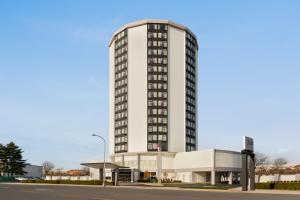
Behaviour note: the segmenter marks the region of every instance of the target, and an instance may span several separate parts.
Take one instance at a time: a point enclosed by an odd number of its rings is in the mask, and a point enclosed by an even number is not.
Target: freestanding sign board
[[[250,190],[255,190],[255,163],[254,144],[254,139],[246,136],[244,136],[243,141],[243,150],[241,151],[242,155],[242,163],[241,182],[243,192],[248,190],[248,186],[250,183]]]
[[[254,150],[254,145],[253,138],[252,138],[245,136],[244,135],[243,145],[243,149],[248,151],[253,152]]]

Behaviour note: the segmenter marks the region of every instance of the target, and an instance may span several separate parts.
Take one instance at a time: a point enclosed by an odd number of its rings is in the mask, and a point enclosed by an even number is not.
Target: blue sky
[[[113,32],[125,23],[146,18],[159,18],[168,19],[188,26],[197,36],[199,44],[199,148],[221,148],[239,151],[242,147],[242,135],[254,136],[256,150],[274,157],[281,156],[287,157],[291,163],[300,163],[300,50],[300,2],[288,0],[226,1],[177,1],[173,0],[157,1],[103,1],[81,0],[9,1],[0,1],[0,143],[14,141],[23,148],[25,157],[31,164],[40,164],[46,160],[52,161],[55,165],[66,169],[80,167],[78,163],[93,159],[102,159],[102,144],[90,135],[96,132],[108,137],[108,43]]]

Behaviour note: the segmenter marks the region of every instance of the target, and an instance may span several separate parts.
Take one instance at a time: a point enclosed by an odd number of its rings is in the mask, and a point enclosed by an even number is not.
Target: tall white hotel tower
[[[122,169],[119,176],[120,180],[127,180],[136,181],[140,179],[145,179],[150,176],[154,176],[179,180],[186,182],[210,182],[214,184],[221,181],[221,177],[226,173],[230,184],[234,179],[234,174],[238,174],[241,170],[241,156],[239,152],[212,149],[198,150],[197,143],[197,61],[198,47],[195,35],[186,27],[167,20],[141,20],[124,26],[114,33],[109,46],[110,81],[109,132],[109,148],[111,161],[110,165]],[[88,163],[88,166],[100,169],[103,163]],[[131,170],[125,174],[124,170]]]
[[[159,146],[161,151],[166,152],[176,152],[193,151],[197,149],[197,61],[198,47],[195,35],[186,27],[167,20],[142,20],[125,25],[114,33],[111,41],[109,45],[110,75],[110,154],[148,152],[157,152]]]

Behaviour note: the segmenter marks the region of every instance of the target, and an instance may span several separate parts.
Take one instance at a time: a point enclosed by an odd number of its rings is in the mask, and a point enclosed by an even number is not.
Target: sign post
[[[252,138],[245,136],[244,135],[243,144],[243,150],[241,151],[242,155],[242,168],[241,177],[242,191],[248,191],[248,187],[250,184],[250,190],[255,190],[255,160],[254,147],[254,143],[253,138]]]

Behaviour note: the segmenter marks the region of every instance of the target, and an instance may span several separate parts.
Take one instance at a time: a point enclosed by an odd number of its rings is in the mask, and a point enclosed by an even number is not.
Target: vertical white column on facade
[[[114,176],[115,180],[114,178],[115,186],[118,186],[119,173],[119,169],[115,169],[115,178]]]
[[[217,150],[213,149],[213,164],[211,174],[211,184],[214,185],[215,185],[216,175],[215,169],[216,163],[216,151]]]
[[[162,168],[162,157],[161,152],[160,150],[157,154],[157,174],[156,179],[157,177],[159,184],[161,180]]]
[[[139,153],[137,156],[137,169],[140,170],[140,159],[141,157]]]
[[[184,83],[183,93],[185,94],[183,95],[184,101],[184,122],[183,120],[184,126],[184,133],[183,137],[184,145],[184,151],[187,151],[187,146],[186,144],[187,140],[186,142],[187,137],[186,126],[187,126],[186,113],[187,108],[186,107],[187,104],[185,103],[187,102],[186,95],[187,94],[186,87],[187,83],[186,78],[187,74],[186,73],[186,44],[187,46],[186,41],[186,34],[187,34],[185,30],[183,33],[183,39],[184,37],[183,42],[184,46],[183,50],[185,52],[183,53],[184,57],[183,60],[184,60],[182,72],[184,75],[183,81]]]
[[[185,95],[185,35],[185,31],[169,26],[168,31],[169,36],[168,39],[168,135],[168,150],[172,152],[185,152]]]
[[[127,99],[128,105],[128,152],[142,152],[147,151],[147,72],[147,25],[142,25],[128,29],[128,70],[128,101]]]
[[[131,168],[131,182],[134,182],[134,170],[135,169]]]
[[[123,154],[122,156],[122,166],[126,165],[125,164],[125,159]]]
[[[215,178],[216,174],[215,170],[212,170],[211,173],[211,185],[215,185]]]
[[[114,106],[115,100],[115,59],[115,44],[113,41],[111,45],[109,48],[109,155],[113,155],[114,153],[115,144],[114,131],[115,126],[114,128],[115,122],[114,124],[115,116],[114,112],[115,104]]]
[[[233,181],[232,183],[233,179],[233,172],[227,172],[229,173],[228,178],[228,184],[231,185],[232,185]]]

